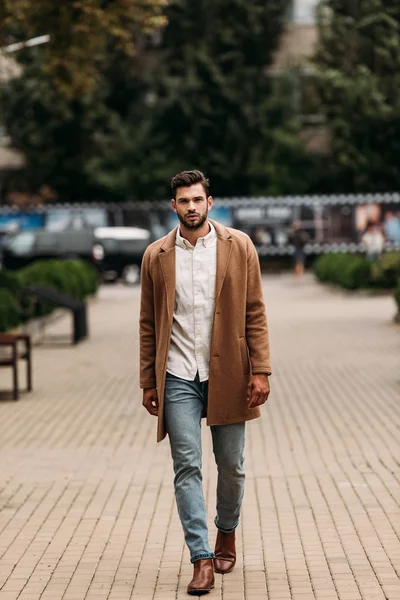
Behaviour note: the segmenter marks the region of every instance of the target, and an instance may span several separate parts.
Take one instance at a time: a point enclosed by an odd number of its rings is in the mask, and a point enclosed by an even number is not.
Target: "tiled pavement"
[[[352,297],[320,288],[308,277],[298,284],[286,276],[264,279],[270,326],[274,372],[270,401],[263,411],[263,418],[249,424],[247,432],[247,484],[242,519],[238,532],[239,558],[235,571],[227,576],[216,575],[216,588],[208,597],[229,600],[335,600],[400,600],[400,468],[400,327],[393,324],[394,304],[390,297]],[[16,402],[0,401],[0,600],[169,600],[186,598],[186,586],[192,573],[174,503],[168,443],[155,444],[155,421],[143,410],[138,385],[138,290],[106,286],[90,307],[90,339],[74,348],[54,336],[70,330],[68,317],[49,327],[47,343],[34,348],[34,392]],[[211,542],[216,536],[213,528],[215,480],[209,433],[204,427],[204,482],[209,512]],[[0,371],[0,389],[9,384],[9,372]]]

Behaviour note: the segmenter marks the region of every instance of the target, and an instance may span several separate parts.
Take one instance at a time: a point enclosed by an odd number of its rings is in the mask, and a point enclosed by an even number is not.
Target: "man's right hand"
[[[143,389],[143,400],[142,404],[152,416],[158,416],[158,407],[159,407],[157,390],[158,389],[154,388]]]

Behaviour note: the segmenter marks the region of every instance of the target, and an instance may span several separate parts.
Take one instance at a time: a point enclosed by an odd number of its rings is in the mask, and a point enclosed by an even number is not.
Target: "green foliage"
[[[180,169],[197,167],[205,171],[211,179],[214,195],[227,195],[295,191],[289,188],[292,177],[287,177],[289,171],[298,173],[306,161],[291,120],[292,110],[288,100],[289,83],[265,76],[283,30],[283,17],[287,4],[286,0],[270,3],[260,0],[231,0],[222,4],[211,0],[195,3],[185,0],[170,1],[166,14],[168,19],[154,79],[154,107],[160,116],[155,129],[166,136],[174,162]]]
[[[299,125],[293,118],[292,96],[293,91],[290,77],[269,77],[267,73],[283,30],[287,0],[268,3],[263,0],[228,0],[222,3],[211,1],[171,0],[164,13],[168,23],[158,43],[142,39],[135,56],[131,57],[112,46],[96,76],[96,87],[90,86],[85,93],[71,97],[54,84],[55,71],[46,67],[47,55],[33,49],[26,53],[23,77],[11,82],[0,91],[0,106],[8,132],[15,146],[23,151],[27,158],[26,178],[30,188],[37,189],[44,184],[55,190],[60,200],[89,200],[164,199],[169,196],[169,179],[179,170],[196,167],[204,170],[211,180],[213,195],[277,194],[308,193],[314,182],[314,162],[307,154],[299,137]]]
[[[7,289],[0,289],[0,331],[3,332],[18,324],[19,318],[16,299],[12,292]]]
[[[99,123],[107,123],[107,114],[104,107],[104,93],[99,92],[94,96],[89,94],[77,100],[68,100],[55,88],[51,77],[42,74],[42,63],[38,60],[33,60],[25,67],[23,76],[0,87],[0,109],[4,123],[15,147],[24,153],[27,164],[23,175],[19,174],[15,187],[22,191],[26,189],[34,191],[45,185],[56,191],[59,200],[84,200],[97,194],[97,190],[86,173],[85,166],[87,159],[96,152],[96,144],[93,135]]]
[[[88,295],[93,294],[97,291],[98,285],[98,276],[96,271],[93,267],[81,260],[66,261],[64,266],[65,276],[71,291],[69,292],[77,298],[82,299]],[[73,288],[74,293],[71,292]]]
[[[399,278],[394,294],[395,299],[400,315],[400,280]]]
[[[400,252],[393,251],[383,254],[377,262],[372,265],[372,278],[373,284],[380,288],[395,288],[400,276]]]
[[[26,267],[16,272],[0,271],[1,295],[4,291],[4,297],[0,295],[0,331],[6,330],[29,318],[42,316],[50,313],[55,308],[53,304],[43,301],[33,304],[30,298],[21,291],[23,287],[30,284],[41,284],[52,288],[60,292],[65,293],[77,299],[83,300],[86,296],[96,293],[99,283],[98,275],[94,267],[85,261],[77,260],[65,261],[50,260],[46,261],[37,261]]]
[[[329,254],[319,257],[314,264],[314,273],[319,280],[324,283],[334,283],[346,289],[356,289],[369,287],[371,280],[371,262],[364,257],[348,254]]]
[[[25,0],[3,0],[0,4],[0,45],[4,46],[13,41],[23,41],[46,33],[50,34],[50,41],[39,50],[43,57],[42,66],[42,75],[50,77],[59,93],[66,98],[79,98],[84,94],[93,92],[101,75],[101,69],[107,61],[110,48],[116,47],[126,55],[133,56],[136,50],[136,40],[144,33],[149,33],[165,25],[165,17],[161,14],[167,0],[120,0],[113,2],[106,0],[77,0],[60,3],[55,7],[53,0],[36,0],[32,2]]]
[[[319,47],[315,57],[316,75],[318,79],[323,111],[325,112],[332,135],[333,163],[332,167],[336,172],[337,190],[349,192],[393,191],[400,186],[400,172],[398,168],[398,157],[400,149],[400,97],[398,93],[400,82],[400,7],[398,0],[364,0],[360,2],[349,2],[345,0],[322,0],[318,11]]]
[[[9,290],[12,294],[16,295],[20,294],[21,290],[21,283],[17,273],[12,271],[8,271],[3,269],[0,272],[0,289],[5,289]]]

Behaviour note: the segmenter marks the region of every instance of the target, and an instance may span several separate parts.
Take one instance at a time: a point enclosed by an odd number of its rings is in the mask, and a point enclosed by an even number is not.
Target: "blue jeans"
[[[175,475],[174,482],[176,500],[179,516],[183,527],[185,539],[191,555],[191,562],[205,558],[213,558],[214,555],[209,546],[206,510],[202,485],[201,420],[207,410],[208,390],[208,382],[200,382],[197,374],[195,381],[187,381],[167,373],[166,381],[164,410],[166,431],[169,437]],[[244,490],[244,457],[245,423],[211,426],[213,449],[218,470],[217,495],[215,526],[223,532],[232,532],[238,525]]]

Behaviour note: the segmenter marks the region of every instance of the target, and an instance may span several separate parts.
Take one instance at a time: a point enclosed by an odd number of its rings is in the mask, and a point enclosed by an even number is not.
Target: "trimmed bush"
[[[361,257],[352,257],[352,260],[348,260],[342,271],[342,284],[345,289],[356,289],[368,287],[371,281],[371,262]]]
[[[350,254],[329,254],[319,257],[314,264],[314,273],[321,282],[334,283],[346,289],[357,289],[371,286],[371,272],[372,262],[363,257]]]
[[[42,316],[50,313],[55,308],[52,303],[41,301],[35,304],[32,311],[32,300],[27,295],[22,293],[22,287],[31,284],[41,284],[52,288],[60,292],[65,293],[77,299],[82,300],[88,295],[96,293],[99,283],[99,279],[96,269],[87,262],[79,260],[68,260],[64,261],[50,260],[37,261],[26,267],[16,272],[0,271],[0,287],[2,292],[6,292],[3,302],[0,306],[0,323],[4,331],[29,318]],[[10,309],[10,296],[13,300],[12,305],[14,309]],[[16,320],[15,311],[17,315]]]
[[[390,289],[395,288],[400,277],[400,252],[390,252],[383,254],[377,262],[372,265],[372,282],[376,287]]]
[[[400,315],[400,277],[399,279],[394,294],[395,299],[398,309]]]
[[[6,289],[13,293],[13,294],[18,295],[21,291],[21,284],[17,273],[12,271],[0,270],[0,290]]]
[[[17,302],[15,297],[10,290],[4,289],[0,289],[0,331],[2,332],[6,331],[12,327],[16,326],[19,322],[19,314],[17,306]]]
[[[76,287],[77,293],[77,297],[83,298],[88,295],[93,294],[97,291],[98,285],[98,276],[96,270],[85,262],[77,260],[66,261],[65,270],[71,283]]]

